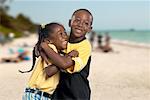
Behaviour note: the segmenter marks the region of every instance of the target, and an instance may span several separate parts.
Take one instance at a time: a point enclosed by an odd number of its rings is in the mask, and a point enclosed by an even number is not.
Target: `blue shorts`
[[[22,100],[51,100],[51,95],[45,92],[40,91],[37,89],[26,88],[25,91],[24,95],[23,96]]]

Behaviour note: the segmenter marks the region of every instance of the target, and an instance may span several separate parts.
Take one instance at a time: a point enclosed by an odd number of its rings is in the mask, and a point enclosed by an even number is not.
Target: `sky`
[[[81,0],[33,0],[12,0],[9,4],[10,7],[9,14],[15,17],[17,14],[22,13],[30,18],[33,22],[41,24],[44,24],[52,22],[58,22],[62,24],[68,29],[69,29],[68,24],[68,22],[71,17],[72,13],[76,10],[81,8],[85,8],[89,10],[93,15],[94,16],[93,29],[97,30],[101,30],[126,29],[131,29],[133,28],[137,30],[150,30],[150,0]]]

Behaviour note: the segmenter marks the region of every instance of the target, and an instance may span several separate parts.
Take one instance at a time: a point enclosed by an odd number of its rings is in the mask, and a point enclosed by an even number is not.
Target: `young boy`
[[[79,52],[79,56],[71,59],[74,63],[74,66],[69,67],[69,68],[62,63],[61,61],[63,58],[59,55],[51,50],[46,43],[44,43],[41,45],[43,50],[44,50],[48,57],[53,60],[53,64],[62,69],[65,69],[65,71],[61,71],[60,76],[60,80],[56,90],[55,91],[53,96],[53,100],[90,100],[90,94],[91,92],[88,80],[87,78],[89,74],[89,71],[91,59],[91,47],[90,43],[86,38],[85,36],[87,32],[90,32],[92,28],[93,17],[91,13],[86,9],[79,9],[74,12],[70,21],[69,20],[69,25],[71,29],[69,40],[69,44],[68,42],[66,53],[71,51],[72,50],[76,50]],[[52,55],[53,53],[53,57]]]

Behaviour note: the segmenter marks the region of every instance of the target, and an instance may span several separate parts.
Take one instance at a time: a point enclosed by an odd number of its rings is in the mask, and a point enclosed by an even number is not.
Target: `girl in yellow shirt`
[[[44,41],[45,41],[49,44],[48,45],[54,52],[59,53],[63,50],[66,49],[67,45],[67,35],[64,27],[63,26],[63,25],[56,23],[52,23],[45,25],[45,27],[41,27],[39,33],[39,39],[37,45],[36,43],[36,48],[34,48],[34,52],[33,51],[34,56],[33,57],[34,59],[33,66],[30,71],[25,71],[28,72],[32,71],[32,70],[35,64],[35,67],[30,78],[28,82],[27,87],[25,90],[24,97],[23,95],[23,100],[51,100],[51,96],[56,88],[57,84],[58,86],[59,78],[59,72],[57,68],[58,67],[53,67],[52,63],[50,62],[54,62],[52,60],[47,58],[47,55],[43,52],[45,51],[40,50],[40,44]],[[71,57],[69,54],[68,55],[63,61],[67,63],[68,66],[72,66],[74,63],[72,60],[68,61]],[[35,62],[35,53],[37,53],[35,50],[39,52],[38,53],[41,55],[36,59],[38,59],[36,65]],[[51,73],[51,69],[52,70],[52,72],[58,71],[52,76],[50,76],[54,73]],[[21,70],[20,72],[22,72]],[[70,53],[71,55],[71,52]],[[36,54],[37,55],[39,54]]]

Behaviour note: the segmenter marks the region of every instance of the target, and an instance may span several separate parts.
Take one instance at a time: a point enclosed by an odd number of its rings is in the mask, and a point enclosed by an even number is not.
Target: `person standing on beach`
[[[110,37],[108,32],[106,32],[105,35],[105,41],[104,39],[105,43],[102,49],[104,53],[105,52],[108,52],[113,51],[112,47],[110,45],[110,41],[111,37]]]
[[[111,37],[110,37],[108,32],[106,32],[105,35],[105,45],[109,46],[110,45],[110,41]]]
[[[95,31],[91,31],[90,33],[90,37],[89,38],[92,48],[93,48],[93,44],[95,39],[96,33]]]
[[[98,48],[101,49],[103,48],[102,44],[102,40],[103,36],[100,34],[98,34],[97,37]]]
[[[90,32],[92,28],[93,17],[91,13],[86,9],[77,9],[73,14],[71,20],[69,20],[69,25],[71,29],[69,40],[69,44],[68,42],[66,53],[70,52],[72,50],[76,50],[79,52],[79,56],[71,59],[74,63],[74,66],[68,67],[70,68],[65,67],[63,68],[64,70],[60,72],[60,80],[58,85],[53,95],[52,100],[90,100],[90,96],[91,92],[88,79],[87,78],[89,75],[90,66],[91,58],[91,52],[92,50],[90,42],[85,38],[86,33]],[[45,52],[48,57],[54,61],[53,64],[60,68],[62,68],[62,65],[59,64],[63,58],[58,54],[54,52],[49,48],[48,49],[48,45],[46,43],[42,45],[42,48]]]

